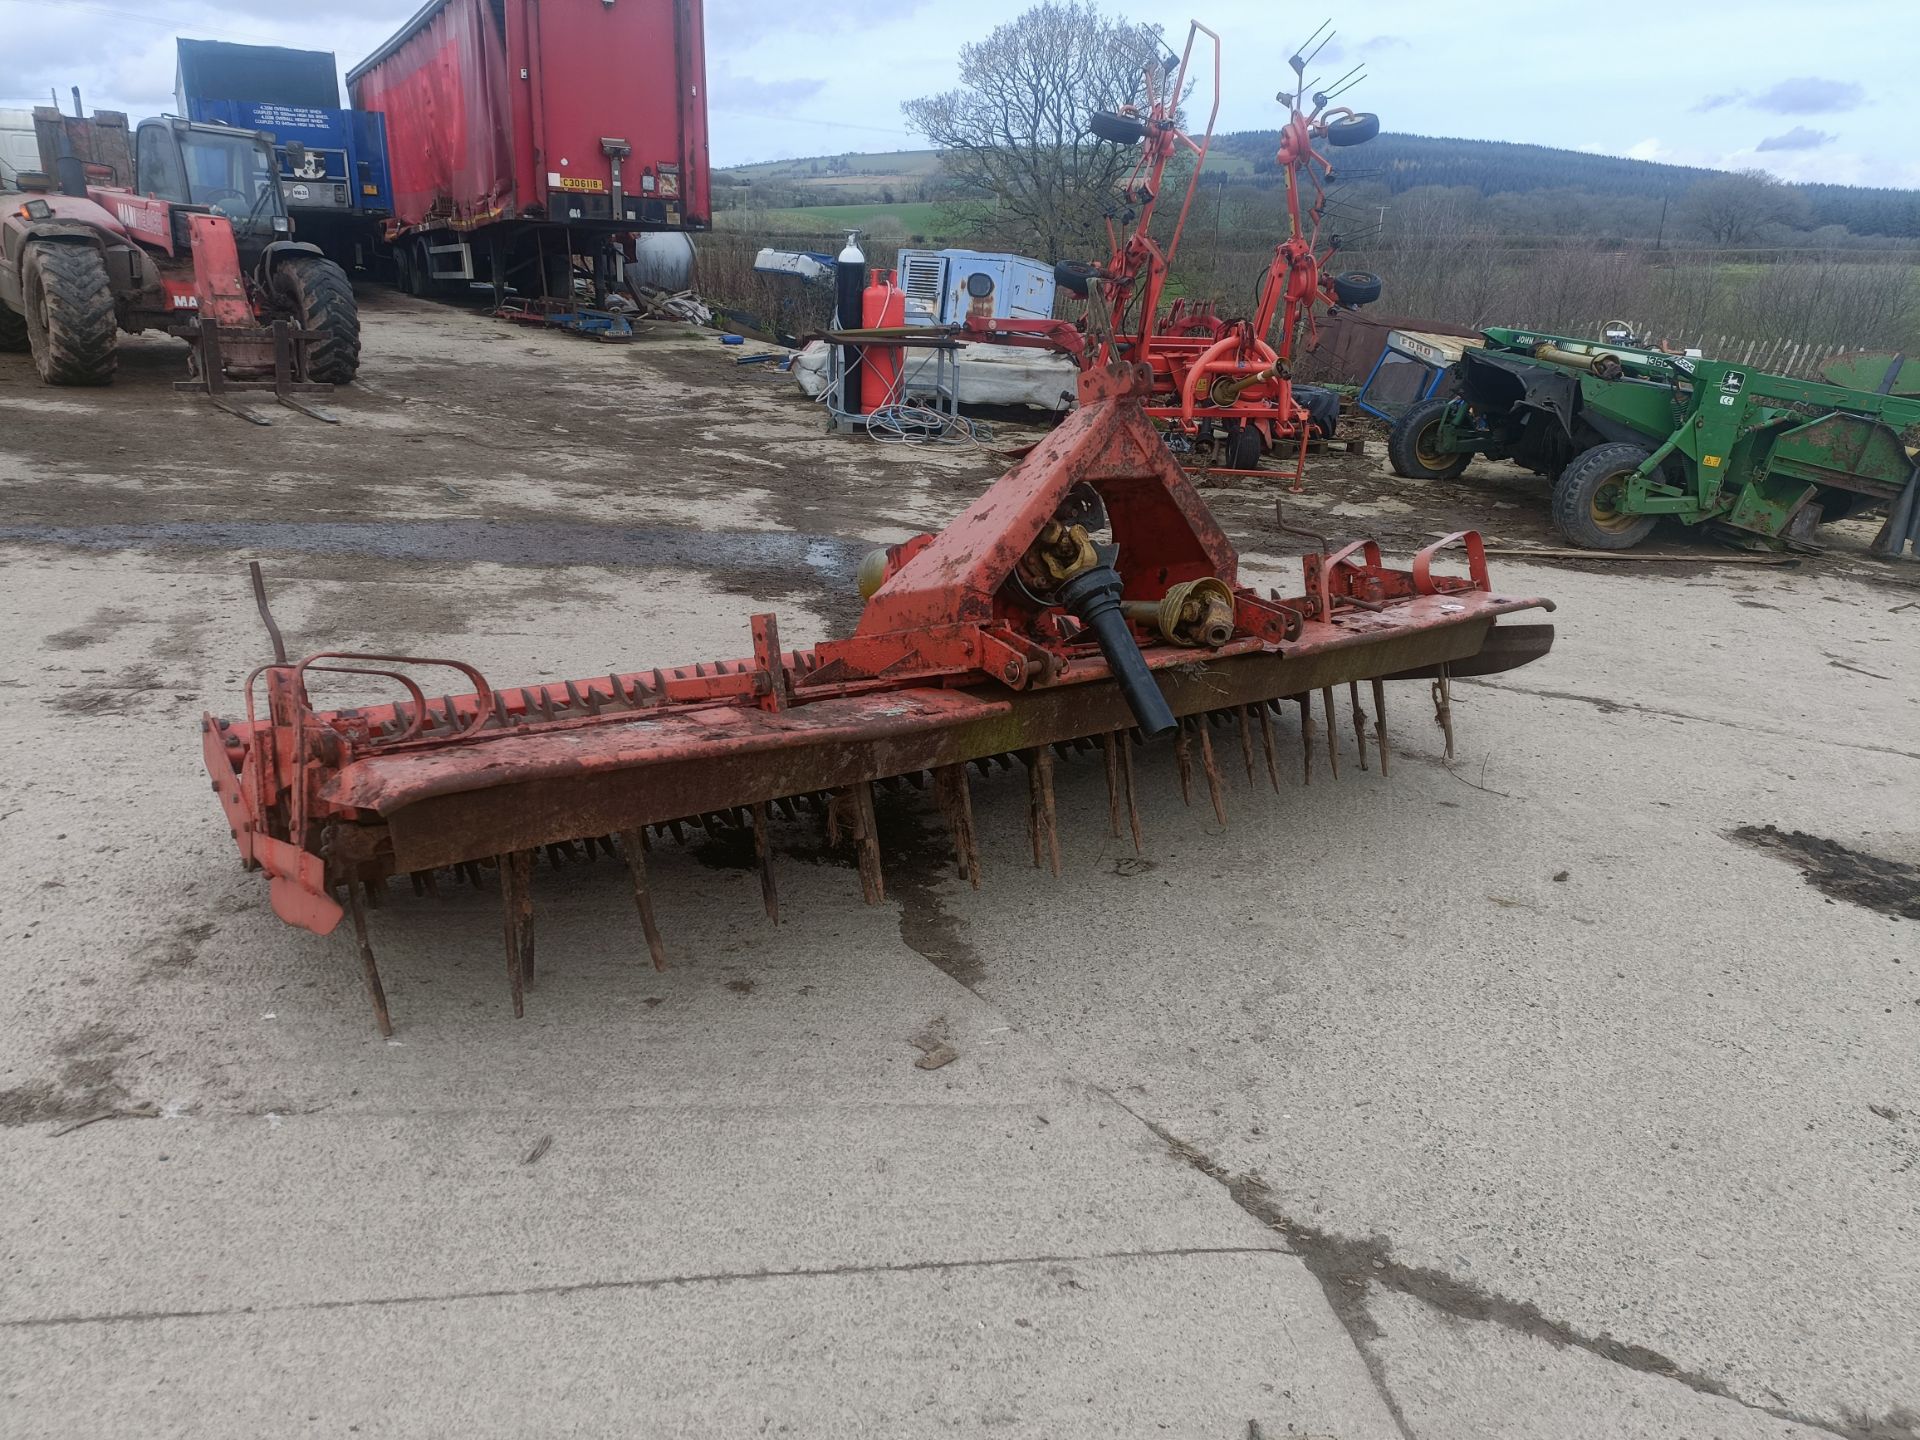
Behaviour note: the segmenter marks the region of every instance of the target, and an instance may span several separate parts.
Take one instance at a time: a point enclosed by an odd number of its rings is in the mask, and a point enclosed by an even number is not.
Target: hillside
[[[1704,169],[1518,143],[1388,133],[1360,149],[1337,156],[1348,203],[1376,210],[1413,190],[1448,190],[1476,197],[1490,222],[1509,235],[1579,235],[1633,239],[1676,236],[1672,211],[1693,185],[1717,173]],[[780,211],[776,226],[757,214],[722,216],[721,224],[824,233],[893,212],[905,229],[937,239],[940,222],[930,207],[942,198],[936,151],[858,152],[745,166],[716,173],[716,202],[723,210]],[[1819,184],[1794,186],[1806,202],[1806,212],[1791,228],[1820,244],[1920,242],[1920,191]],[[1209,185],[1251,196],[1277,183],[1273,162],[1277,131],[1244,131],[1215,137],[1207,168]]]

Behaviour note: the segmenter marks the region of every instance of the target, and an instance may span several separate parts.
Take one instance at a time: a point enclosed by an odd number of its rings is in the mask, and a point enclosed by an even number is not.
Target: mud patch
[[[82,624],[48,635],[43,643],[45,648],[58,651],[70,651],[88,648],[110,640],[116,631],[139,621],[141,617],[132,610],[111,607],[98,611]]]
[[[216,932],[216,926],[208,922],[181,919],[146,944],[142,954],[148,976],[176,973],[190,968],[198,958],[202,944]]]
[[[1740,827],[1727,833],[1730,839],[1779,856],[1799,868],[1807,881],[1828,897],[1898,918],[1920,920],[1920,866],[1882,858],[1800,831],[1782,831],[1770,824]]]
[[[55,712],[68,716],[127,715],[137,708],[147,695],[164,689],[156,667],[134,664],[96,682],[69,687],[48,698],[46,702]]]
[[[138,1037],[97,1022],[75,1031],[54,1047],[54,1056],[62,1061],[57,1077],[30,1082],[0,1092],[0,1126],[12,1127],[49,1121],[70,1122],[113,1112],[126,1106],[127,1094],[117,1075],[121,1055]]]
[[[904,944],[971,991],[985,976],[984,959],[968,941],[964,923],[945,908],[940,886],[954,871],[952,842],[939,822],[925,813],[926,800],[915,793],[880,793],[875,796],[876,818],[881,829],[887,894],[900,905],[899,933]]]

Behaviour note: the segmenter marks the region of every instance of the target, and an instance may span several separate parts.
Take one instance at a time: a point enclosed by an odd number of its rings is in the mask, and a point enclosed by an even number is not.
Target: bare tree
[[[1164,53],[1158,28],[1107,17],[1085,0],[1047,0],[961,50],[959,87],[902,105],[909,123],[944,152],[941,164],[949,195],[976,210],[977,221],[1000,241],[1051,259],[1084,257],[1104,236],[1102,217],[1138,152],[1099,140],[1086,128],[1090,113],[1142,101],[1144,65]]]
[[[1770,225],[1796,225],[1806,220],[1809,206],[1801,192],[1763,170],[1751,170],[1714,176],[1694,183],[1681,200],[1681,218],[1712,243],[1728,248],[1753,244]]]

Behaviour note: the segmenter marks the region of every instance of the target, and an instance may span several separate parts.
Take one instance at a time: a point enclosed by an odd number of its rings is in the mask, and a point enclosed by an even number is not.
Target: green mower
[[[1441,481],[1461,475],[1475,455],[1511,460],[1551,480],[1554,525],[1576,547],[1621,550],[1643,541],[1664,515],[1688,526],[1712,526],[1748,542],[1777,547],[1808,542],[1821,523],[1883,508],[1888,513],[1873,552],[1890,557],[1920,543],[1920,472],[1913,449],[1920,441],[1920,398],[1819,383],[1768,374],[1724,361],[1498,327],[1484,332],[1484,347],[1466,350],[1446,392],[1412,406],[1392,426],[1388,456],[1397,475]],[[1885,377],[1889,383],[1900,373],[1901,358],[1894,357]]]

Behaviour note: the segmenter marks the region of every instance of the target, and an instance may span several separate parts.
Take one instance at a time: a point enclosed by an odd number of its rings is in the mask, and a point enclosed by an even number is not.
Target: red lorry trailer
[[[598,292],[614,284],[625,237],[642,230],[704,230],[711,222],[701,0],[429,0],[399,32],[347,74],[354,106],[384,113],[395,205],[384,233],[402,286],[418,295],[478,280],[531,293],[571,296],[575,257],[592,260]]]

